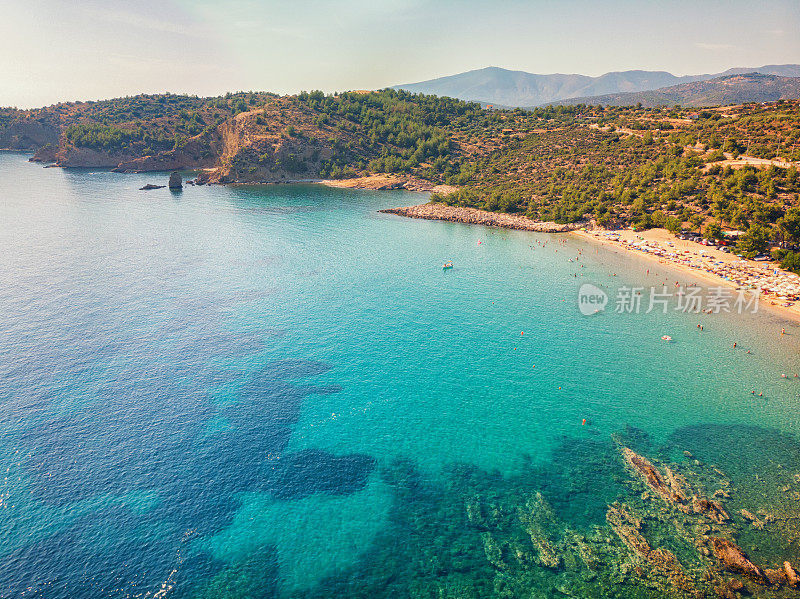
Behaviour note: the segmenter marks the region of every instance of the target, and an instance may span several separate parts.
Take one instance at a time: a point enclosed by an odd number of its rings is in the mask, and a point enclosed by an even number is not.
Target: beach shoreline
[[[800,276],[781,270],[772,262],[762,263],[741,259],[729,253],[688,240],[682,240],[664,229],[653,229],[637,232],[630,229],[610,230],[595,227],[587,228],[586,223],[562,224],[538,221],[519,215],[489,212],[473,208],[464,208],[429,202],[425,204],[381,210],[380,212],[412,218],[443,221],[546,233],[570,233],[576,237],[652,261],[677,274],[687,276],[709,286],[720,286],[738,290],[760,288],[759,307],[800,325],[800,302],[780,296],[776,288],[789,290],[790,297],[800,297]]]
[[[619,249],[627,255],[634,255],[650,262],[656,263],[677,274],[691,277],[709,286],[726,287],[736,290],[751,288],[697,266],[691,266],[672,257],[646,251],[640,251],[631,246],[633,239],[637,239],[643,244],[671,244],[677,251],[690,252],[693,258],[699,258],[701,250],[710,261],[726,263],[731,266],[743,262],[735,256],[691,241],[679,239],[663,229],[652,229],[645,231],[593,229],[595,230],[576,230],[571,232],[574,236],[600,245],[607,248]],[[759,299],[759,309],[763,308],[792,322],[800,324],[800,303],[794,303],[790,306],[781,305],[780,301],[763,292]],[[764,271],[764,277],[768,276],[766,272],[776,269],[775,263],[756,263],[752,261],[746,261],[746,267],[750,269],[760,269]],[[797,277],[795,274],[779,270],[785,276]],[[619,235],[620,241],[613,240]]]

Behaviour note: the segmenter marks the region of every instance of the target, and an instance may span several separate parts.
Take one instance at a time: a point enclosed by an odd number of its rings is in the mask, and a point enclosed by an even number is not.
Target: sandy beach
[[[651,229],[639,232],[628,230],[581,229],[571,232],[576,236],[638,255],[658,263],[676,272],[691,276],[711,286],[726,286],[736,289],[760,290],[759,305],[793,321],[800,322],[800,298],[800,276],[780,269],[776,263],[744,260],[732,254],[688,240],[681,240],[665,229]]]
[[[317,182],[331,187],[380,190],[388,190],[403,189],[410,191],[437,193],[449,194],[457,188],[447,185],[436,185],[426,180],[411,176],[397,176],[381,174],[375,174],[366,176],[346,179],[326,179]]]

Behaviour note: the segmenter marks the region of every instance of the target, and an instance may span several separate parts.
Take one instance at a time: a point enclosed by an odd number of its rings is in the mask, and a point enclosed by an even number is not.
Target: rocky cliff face
[[[319,126],[313,122],[314,115],[288,111],[284,105],[276,104],[239,114],[235,117],[224,121],[216,127],[190,138],[178,148],[145,156],[134,148],[112,151],[75,146],[53,127],[46,132],[31,129],[23,139],[21,130],[17,128],[17,140],[26,140],[21,149],[39,149],[32,160],[44,162],[54,162],[58,167],[109,167],[120,172],[138,172],[192,169],[203,169],[198,182],[226,183],[231,182],[277,182],[290,180],[319,178],[321,165],[333,157],[332,143],[349,141],[353,135],[332,127]],[[23,142],[17,141],[17,148]]]
[[[170,171],[200,169],[199,183],[268,183],[354,176],[374,160],[381,162],[377,170],[389,170],[384,162],[389,160],[397,172],[408,172],[411,168],[430,169],[434,158],[448,153],[454,143],[440,128],[448,117],[458,117],[468,106],[438,106],[422,108],[413,100],[361,94],[334,97],[242,94],[208,99],[166,95],[134,97],[91,103],[66,103],[31,111],[0,109],[0,133],[11,147],[36,150],[35,161],[52,162],[55,166],[108,168],[122,172]],[[419,123],[410,124],[408,113],[419,111]],[[46,131],[38,131],[31,123],[50,123]]]
[[[217,131],[217,140],[213,147],[218,156],[216,167],[201,174],[198,178],[199,182],[225,183],[234,182],[269,183],[290,180],[319,178],[322,162],[333,157],[332,142],[345,140],[348,136],[340,131],[310,126],[305,128],[300,125],[295,129],[279,109],[270,107],[240,114],[220,125]]]
[[[49,123],[32,120],[19,120],[4,127],[0,126],[0,149],[25,150],[39,150],[47,146],[57,146],[61,129]]]
[[[114,170],[120,172],[138,172],[159,171],[214,167],[218,163],[220,154],[223,148],[218,133],[216,131],[209,133],[205,133],[189,139],[183,147],[152,155],[142,156],[136,156],[128,155],[116,164]]]
[[[84,147],[77,147],[70,145],[61,145],[53,154],[53,160],[57,166],[70,167],[92,167],[113,168],[118,166],[121,162],[130,158],[129,154],[125,152],[106,152]],[[47,161],[42,158],[50,155],[47,151],[39,152],[34,156],[34,160],[39,161]]]

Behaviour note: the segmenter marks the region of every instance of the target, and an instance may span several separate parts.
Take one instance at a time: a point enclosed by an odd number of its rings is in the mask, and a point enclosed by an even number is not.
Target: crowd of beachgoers
[[[741,258],[689,241],[680,241],[676,238],[671,240],[658,235],[637,234],[631,231],[587,231],[590,236],[598,240],[613,244],[630,251],[638,252],[658,258],[675,266],[694,270],[714,277],[738,289],[748,289],[759,292],[761,297],[771,303],[785,307],[792,307],[796,301],[800,300],[800,275],[782,270],[773,262],[759,262]]]
[[[785,314],[790,315],[795,319],[800,318],[800,275],[780,269],[778,265],[768,259],[764,262],[741,258],[712,246],[706,246],[689,239],[680,239],[665,229],[650,229],[639,232],[631,230],[582,229],[577,226],[535,221],[524,216],[495,213],[477,209],[450,206],[432,202],[421,205],[380,211],[409,217],[484,225],[504,228],[556,233],[571,233],[655,258],[676,268],[703,278],[708,282],[757,293],[760,301],[786,310]]]

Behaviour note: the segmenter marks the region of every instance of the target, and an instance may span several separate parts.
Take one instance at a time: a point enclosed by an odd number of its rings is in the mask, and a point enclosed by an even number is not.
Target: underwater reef
[[[318,582],[314,587],[290,593],[291,598],[354,597],[463,598],[467,597],[528,598],[574,597],[589,598],[787,598],[800,596],[800,443],[777,431],[752,427],[709,425],[679,429],[663,444],[655,447],[645,432],[630,428],[609,438],[564,439],[546,464],[528,460],[520,473],[508,477],[463,463],[447,466],[443,479],[426,479],[412,460],[404,459],[378,467],[382,480],[392,489],[393,503],[387,524],[353,566]],[[200,597],[281,597],[279,575],[268,553],[244,563],[222,566]]]

